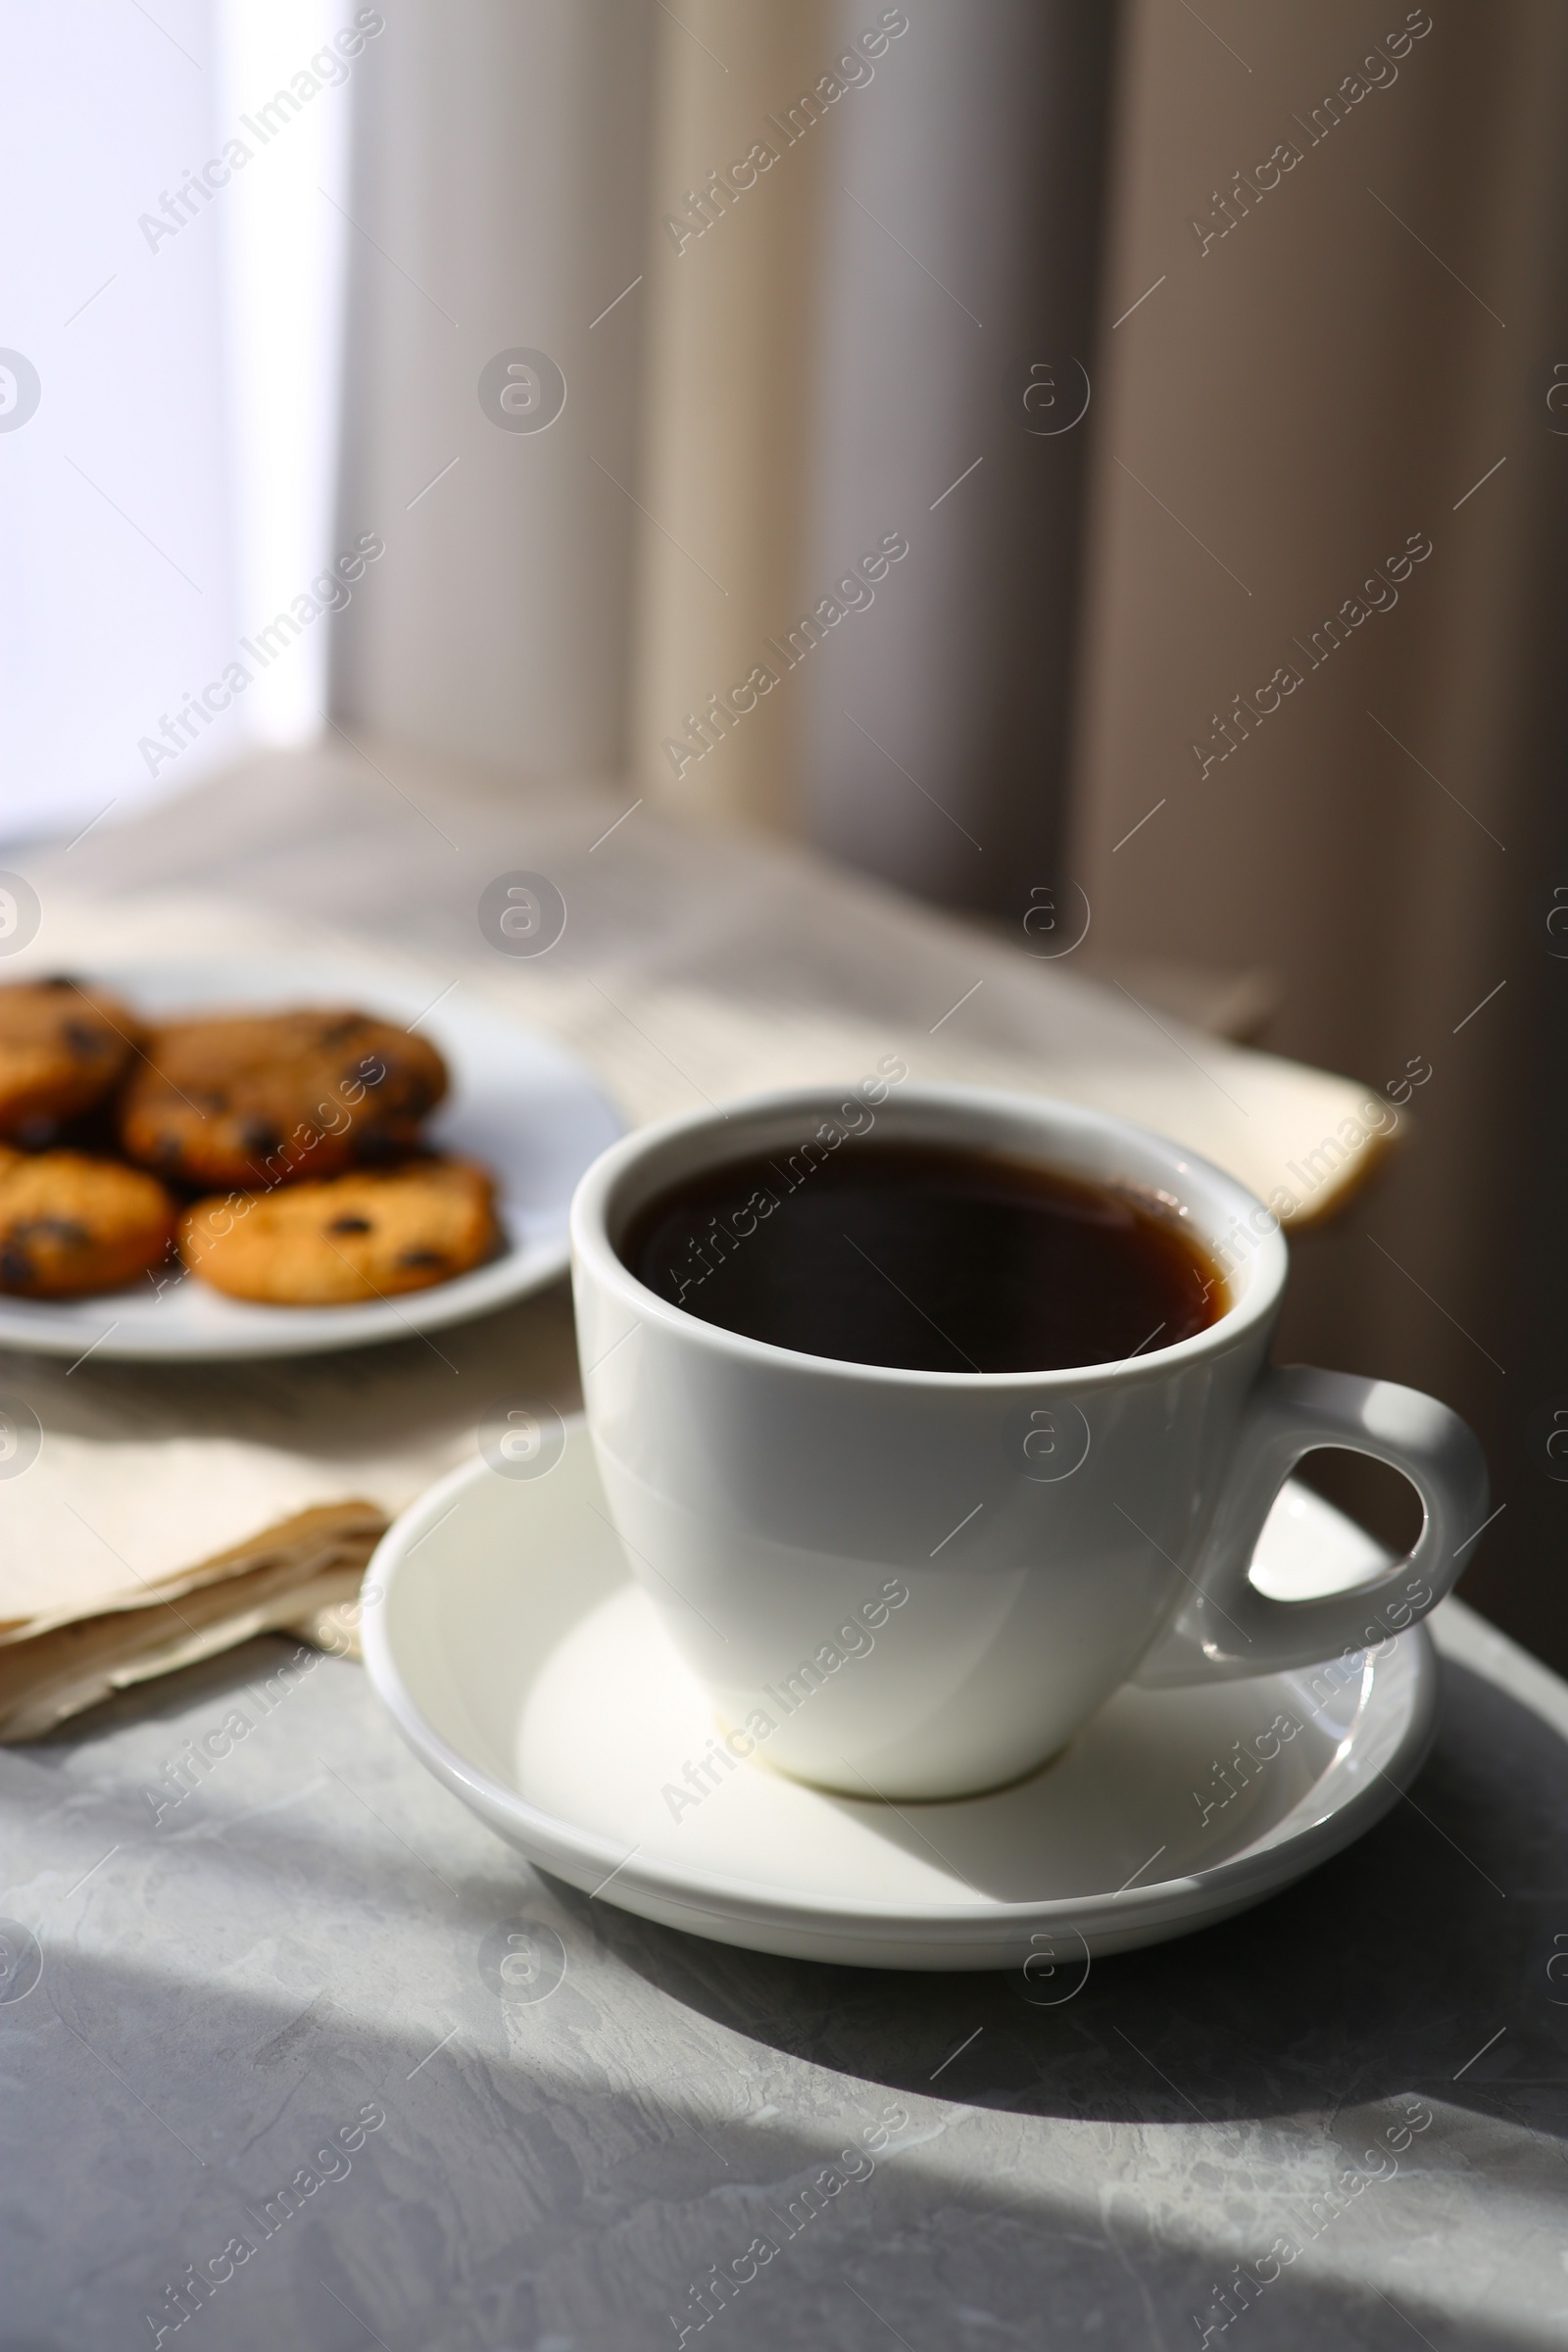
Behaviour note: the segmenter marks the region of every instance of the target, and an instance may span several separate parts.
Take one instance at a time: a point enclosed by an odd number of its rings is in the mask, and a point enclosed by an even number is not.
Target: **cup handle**
[[[1419,1392],[1392,1383],[1303,1367],[1268,1368],[1262,1373],[1238,1431],[1227,1481],[1187,1596],[1131,1678],[1137,1685],[1159,1687],[1250,1676],[1308,1665],[1375,1645],[1426,1616],[1457,1581],[1467,1544],[1486,1522],[1490,1485],[1482,1449],[1469,1426],[1441,1402]],[[1298,1601],[1279,1601],[1261,1592],[1249,1574],[1254,1548],[1278,1492],[1303,1454],[1323,1445],[1360,1452],[1387,1463],[1410,1480],[1422,1499],[1425,1525],[1409,1557],[1353,1590]]]

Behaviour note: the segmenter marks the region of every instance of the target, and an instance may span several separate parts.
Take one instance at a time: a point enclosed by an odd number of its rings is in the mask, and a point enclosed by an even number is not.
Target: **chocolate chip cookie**
[[[494,1211],[492,1184],[483,1170],[468,1163],[433,1158],[395,1169],[354,1171],[327,1181],[297,1184],[266,1194],[234,1193],[198,1201],[181,1219],[178,1242],[184,1262],[212,1286],[237,1298],[281,1304],[345,1304],[428,1288],[469,1270],[494,1253],[501,1238]]]
[[[0,987],[0,1136],[29,1144],[46,1144],[61,1124],[104,1100],[124,1073],[143,1032],[135,1017],[113,996],[63,977]]]
[[[163,1184],[144,1172],[70,1151],[24,1153],[0,1145],[0,1292],[38,1298],[62,1298],[116,1289],[172,1254],[176,1211]]]
[[[448,1078],[441,1056],[424,1039],[350,1008],[307,1008],[272,1014],[239,1014],[169,1025],[153,1031],[125,1089],[121,1115],[121,1143],[129,1157],[175,1182],[198,1188],[263,1188],[330,1176],[356,1163],[401,1158],[416,1142],[417,1123],[446,1094]]]

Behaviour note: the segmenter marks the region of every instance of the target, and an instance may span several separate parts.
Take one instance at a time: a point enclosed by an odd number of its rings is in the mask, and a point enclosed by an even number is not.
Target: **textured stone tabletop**
[[[42,1743],[0,1751],[0,1908],[11,1920],[0,2006],[4,2191],[0,2201],[0,2346],[100,2352],[136,2345],[405,2352],[627,2352],[677,2344],[962,2352],[1081,2343],[1520,2347],[1568,2341],[1568,1690],[1455,1603],[1440,1615],[1446,1686],[1438,1747],[1410,1794],[1362,1842],[1267,1905],[1223,1927],[1028,1988],[1020,1979],[855,1972],[755,1956],[653,1927],[535,1875],[426,1776],[396,1736],[358,1667],[269,1640],[128,1696]],[[175,1802],[167,1769],[237,1710],[252,1728]]]

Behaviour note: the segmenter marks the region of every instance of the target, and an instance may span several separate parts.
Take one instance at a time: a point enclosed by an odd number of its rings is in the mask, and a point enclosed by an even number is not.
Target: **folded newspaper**
[[[0,1410],[35,1414],[43,1438],[23,1475],[0,1479],[0,1741],[28,1740],[119,1689],[204,1657],[268,1630],[289,1630],[352,1652],[352,1628],[337,1614],[357,1593],[368,1558],[392,1516],[448,1468],[474,1454],[478,1422],[519,1396],[546,1396],[565,1412],[577,1404],[575,1356],[564,1286],[439,1337],[439,1353],[417,1337],[355,1353],[250,1365],[174,1366],[0,1356]]]

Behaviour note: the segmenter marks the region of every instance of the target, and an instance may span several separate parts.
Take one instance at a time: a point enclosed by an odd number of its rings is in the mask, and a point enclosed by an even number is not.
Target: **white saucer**
[[[159,1290],[145,1277],[122,1291],[65,1301],[0,1298],[0,1344],[55,1354],[168,1360],[241,1358],[316,1352],[399,1339],[468,1319],[545,1287],[568,1264],[567,1212],[577,1179],[623,1127],[583,1063],[550,1038],[507,1019],[456,987],[441,996],[374,966],[314,959],[263,962],[236,957],[94,967],[82,975],[122,997],[133,1010],[155,1016],[201,1008],[348,1003],[419,1029],[444,1054],[452,1076],[451,1096],[428,1122],[429,1139],[442,1150],[479,1160],[497,1179],[497,1206],[509,1244],[500,1255],[473,1271],[428,1290],[353,1305],[311,1307],[263,1304],[229,1298],[193,1277],[181,1276]]]
[[[629,1911],[734,1945],[830,1962],[915,1969],[1060,1968],[1068,1984],[1073,1961],[1166,1938],[1237,1913],[1297,1879],[1375,1823],[1418,1768],[1433,1735],[1437,1657],[1423,1628],[1331,1671],[1332,1694],[1315,1700],[1305,1671],[1158,1692],[1124,1686],[1065,1753],[1025,1784],[976,1800],[893,1806],[822,1793],[751,1763],[718,1780],[698,1802],[672,1802],[715,1734],[711,1711],[665,1640],[611,1531],[585,1425],[573,1421],[562,1454],[543,1476],[508,1478],[479,1460],[446,1477],[391,1528],[368,1571],[364,1646],[372,1683],[418,1757],[492,1828],[542,1868]],[[1257,1581],[1279,1598],[1300,1597],[1360,1583],[1389,1557],[1351,1523],[1299,1485],[1283,1493],[1258,1550]]]

